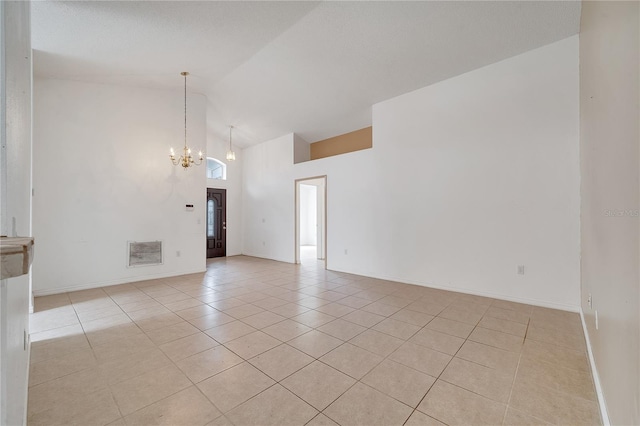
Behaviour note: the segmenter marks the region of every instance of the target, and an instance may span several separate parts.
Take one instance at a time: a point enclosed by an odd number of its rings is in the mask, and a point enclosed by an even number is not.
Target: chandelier
[[[200,165],[203,161],[203,155],[202,151],[199,151],[198,156],[198,161],[194,160],[191,154],[191,149],[187,145],[187,102],[186,79],[188,72],[181,72],[181,75],[184,76],[184,146],[182,155],[177,159],[173,148],[170,148],[170,159],[174,165],[181,165],[185,170],[190,167],[194,165]]]
[[[232,132],[233,126],[229,126],[229,150],[227,151],[226,158],[229,161],[234,161],[236,158],[235,153],[232,148]]]

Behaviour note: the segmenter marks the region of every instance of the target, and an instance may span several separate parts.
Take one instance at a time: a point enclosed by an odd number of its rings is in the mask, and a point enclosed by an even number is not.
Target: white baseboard
[[[587,347],[591,370],[600,409],[602,420],[604,426],[609,426],[611,425],[607,410],[603,393],[593,354],[588,331],[582,309],[580,308],[580,314],[582,325]]]
[[[25,393],[24,398],[25,404],[23,417],[24,421],[23,426],[27,426],[28,414],[28,397],[29,385],[28,387],[30,376],[30,368],[26,368],[26,378]],[[30,333],[27,333],[27,366],[31,365],[30,357],[31,353],[31,342]]]
[[[243,256],[258,258],[260,259],[271,260],[285,263],[294,264],[295,264],[293,260],[273,257],[267,257],[264,255],[244,253],[240,254]]]
[[[158,279],[198,273],[206,273],[206,269],[202,269],[170,272],[158,274],[151,274],[105,281],[101,281],[78,285],[62,287],[59,287],[52,289],[33,290],[34,297],[44,296],[63,293],[109,286],[148,280],[153,279]]]
[[[449,285],[445,286],[432,283],[428,283],[409,280],[402,278],[387,276],[377,276],[355,271],[344,271],[339,269],[335,269],[331,267],[326,268],[330,270],[379,279],[437,289],[452,291],[467,294],[509,301],[542,307],[572,312],[576,313],[580,312],[580,307],[576,305],[570,305],[534,299],[516,297],[495,293],[461,288]]]

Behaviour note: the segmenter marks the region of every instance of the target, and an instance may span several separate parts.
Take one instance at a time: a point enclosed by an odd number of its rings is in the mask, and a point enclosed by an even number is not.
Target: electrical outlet
[[[525,273],[525,266],[523,265],[518,265],[517,273],[520,275],[524,275]]]
[[[348,255],[348,249],[344,249],[344,254],[347,255]]]
[[[589,308],[592,308],[592,297],[591,293],[589,293],[587,301]]]
[[[177,250],[176,253],[176,257],[180,257],[181,255],[181,254],[180,250]]]

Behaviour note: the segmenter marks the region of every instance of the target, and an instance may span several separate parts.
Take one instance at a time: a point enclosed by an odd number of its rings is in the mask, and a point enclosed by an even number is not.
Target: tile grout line
[[[493,305],[489,305],[487,309],[483,314],[483,316],[476,324],[465,340],[465,341],[458,349],[451,359],[444,368],[436,380],[442,380],[452,385],[477,395],[483,398],[488,398],[486,399],[492,400],[492,399],[485,396],[477,393],[473,391],[457,385],[453,383],[448,382],[440,378],[440,377],[444,372],[449,365],[457,355],[466,342],[469,341],[480,344],[495,348],[496,349],[504,350],[504,349],[489,345],[485,343],[476,342],[472,340],[469,340],[469,337],[473,332],[476,328],[485,328],[480,325],[481,320],[486,315],[486,311]],[[508,408],[508,404],[503,403],[494,400],[495,402],[497,402],[505,405],[505,411],[503,414],[503,423],[504,421],[504,417]],[[414,412],[419,410],[417,408],[427,395],[429,391],[423,396],[423,397],[414,410]],[[480,366],[494,370],[493,368],[485,366],[481,364],[476,363],[472,361],[468,361]],[[512,384],[516,377],[516,373],[515,371],[512,380]],[[520,350],[519,359],[520,359],[522,352],[522,347]],[[522,339],[523,343],[526,336],[526,332],[524,337]],[[432,386],[435,385],[436,381]],[[437,419],[440,421],[442,420]],[[452,320],[455,321],[457,320]],[[446,334],[448,333],[443,333]],[[509,333],[504,333],[507,334]],[[464,358],[459,358],[462,359]],[[517,367],[516,370],[517,372]]]
[[[510,391],[505,410],[503,414],[503,418],[502,423],[504,424],[506,420],[507,414],[510,406],[513,393],[518,374],[519,369],[522,358],[524,346],[524,343],[526,340],[528,330],[530,321],[530,318],[527,323],[527,327],[525,331],[525,334],[523,338],[523,343],[519,355],[518,360],[511,384]]]
[[[389,315],[383,315],[384,319],[381,321],[368,327],[367,327],[359,333],[354,336],[352,336],[349,340],[345,341],[341,339],[338,339],[342,341],[340,345],[336,348],[332,349],[333,350],[337,349],[339,347],[344,345],[344,343],[347,343],[361,334],[367,331],[371,330],[376,331],[380,333],[382,333],[386,336],[390,336],[394,338],[398,338],[398,337],[388,333],[384,331],[375,330],[374,327],[381,322],[391,318],[395,313],[404,309],[410,310],[413,312],[421,312],[419,311],[414,311],[409,308],[407,304],[403,306],[398,309],[393,313]],[[425,329],[428,324],[435,318],[445,318],[453,321],[457,321],[459,320],[444,317],[440,317],[440,313],[445,310],[451,307],[454,302],[455,304],[455,299],[454,301],[450,301],[442,311],[428,322],[417,330],[410,336],[407,338],[400,338],[403,342],[402,341],[401,346],[405,344],[406,343],[418,333],[422,330]],[[479,320],[474,326],[474,327],[467,337],[465,339],[463,343],[458,349],[454,355],[452,356],[448,354],[447,355],[451,356],[451,358],[439,374],[434,382],[434,385],[437,380],[441,380],[440,378],[446,369],[457,355],[464,344],[465,343],[472,340],[469,340],[469,336],[473,331],[479,327],[482,328],[479,323],[482,320]],[[328,405],[329,406],[338,399],[345,393],[354,386],[358,383],[361,383],[366,386],[370,387],[361,381],[362,378],[363,378],[376,368],[383,362],[389,358],[398,348],[397,348],[389,354],[385,356],[383,356],[381,361],[376,364],[375,366],[368,370],[368,372],[364,374],[361,379],[356,379],[355,383],[348,389],[347,390]],[[370,299],[369,301],[370,303],[363,305],[359,308],[356,308],[356,311],[369,312],[364,310],[365,307],[370,305],[374,303],[378,303],[380,300],[386,298],[384,297],[393,296],[403,298],[407,298],[406,294],[398,295],[394,294],[401,291],[404,289],[399,289],[391,292],[382,297],[372,301]],[[305,286],[301,288],[313,287],[317,287],[324,290],[325,291],[332,291],[330,290],[332,289],[325,285],[321,286],[320,284],[323,282],[328,282],[332,280],[338,280],[343,279],[338,276],[330,280],[328,280],[320,278],[316,279],[315,278],[311,279],[316,283]],[[353,295],[348,295],[344,297],[343,298],[333,301],[326,299],[322,299],[328,303],[324,303],[324,304],[311,309],[317,312],[327,315],[329,314],[327,314],[321,311],[318,311],[317,308],[333,303],[338,303],[339,305],[339,301],[351,296]],[[195,299],[199,299],[195,296],[193,296],[181,290],[177,287],[175,287],[174,288],[175,282],[174,285],[170,284],[165,284],[173,288],[178,292],[180,292],[189,297]],[[522,350],[521,348],[516,371],[516,373],[514,373],[514,378],[512,381],[511,392],[513,392],[513,384],[517,375],[518,368],[520,364],[520,360],[522,359]],[[260,312],[272,312],[270,311],[272,310],[263,308],[260,306],[252,304],[257,301],[249,302],[244,302],[244,300],[240,299],[237,300],[241,300],[245,304],[250,304],[258,307],[263,310]],[[354,285],[358,283],[358,280],[349,280],[345,283],[340,283],[344,286],[350,285]],[[320,333],[324,333],[323,331],[319,330],[319,328],[327,324],[323,324],[316,327],[311,327],[313,328],[306,333],[315,330],[322,332]],[[333,316],[335,315],[330,315],[330,316],[334,317],[329,323],[334,321],[337,319],[341,319],[348,314],[343,315],[338,317]],[[432,384],[425,394],[416,407],[422,402],[430,390],[433,385],[433,384]],[[278,323],[286,321],[287,319],[291,319],[292,318],[288,317],[284,319],[275,323],[269,325],[269,326],[278,324]],[[240,321],[241,323],[246,324],[252,327],[251,325],[241,320],[245,318],[240,319],[238,318],[233,319],[236,321]],[[398,400],[383,392],[377,390],[377,389],[373,388],[373,389],[386,395],[404,404],[403,402]],[[320,358],[327,354],[323,354],[323,355],[317,358],[313,357],[314,361],[311,362],[317,361],[323,362],[324,361],[320,361]],[[82,328],[86,339],[86,331],[81,321],[80,320],[80,324]],[[136,325],[146,337],[147,333],[147,332],[143,330],[133,321]],[[306,294],[308,298],[309,297],[318,297],[313,294],[303,293]],[[269,335],[263,331],[262,330],[267,327],[261,327],[263,328],[256,328],[257,331],[261,331],[266,334]],[[287,303],[297,303],[294,301],[288,301],[285,299],[279,299],[284,301]],[[287,342],[280,341],[280,343],[275,347],[285,344],[287,344],[288,340]],[[206,303],[204,304],[210,306],[214,309],[215,309],[219,312],[225,313],[222,311],[218,310],[214,307]],[[243,360],[243,362],[247,362],[251,364],[249,360],[250,359],[245,359],[241,357]],[[274,348],[271,348],[266,351],[261,352],[260,354],[256,354],[254,357],[258,356],[262,353],[266,352]],[[305,367],[301,367],[301,368],[290,374],[288,377]],[[179,316],[176,312],[168,308],[170,312],[175,314]],[[189,321],[184,318],[181,317],[182,321],[189,323]],[[397,306],[390,304],[387,305],[395,308],[399,308]],[[257,292],[263,291],[258,287],[257,289],[252,291],[259,291]],[[225,369],[215,374],[219,374],[229,369]],[[249,280],[253,278],[248,277],[246,278],[243,278],[243,280]],[[127,317],[129,317],[132,321],[132,319],[127,313],[123,311]],[[313,274],[309,271],[308,275],[315,275],[320,276],[317,274]],[[203,330],[199,329],[199,333],[204,333],[205,330]],[[368,352],[371,352],[364,348],[361,348],[358,346],[359,348]],[[289,288],[288,291],[296,291],[295,289]],[[192,381],[191,380],[192,385],[195,385],[197,388],[197,384]],[[89,340],[89,344],[92,349],[94,347],[93,346]],[[412,415],[417,409],[418,408],[413,408]],[[76,316],[79,320],[78,312],[76,310]],[[159,345],[154,342],[155,347],[159,347]],[[170,361],[175,365],[175,361],[171,359]],[[510,393],[508,402],[510,401],[511,397],[511,393]],[[153,300],[157,302],[158,301],[154,298],[150,296]],[[159,303],[166,308],[166,306],[162,303],[158,302]],[[492,330],[494,331],[501,332],[503,331],[498,330]],[[290,284],[283,284],[283,286],[287,286]],[[405,367],[412,369],[414,368],[406,366]],[[417,300],[422,300],[422,296]],[[223,344],[219,344],[225,347],[226,348],[227,347]],[[276,297],[277,299],[277,296],[268,296],[271,297]],[[267,374],[265,373],[258,369],[260,371],[264,374]],[[280,381],[276,381],[276,383],[280,383]],[[348,306],[349,308],[349,305],[342,305],[344,306]],[[443,333],[449,335],[451,335],[448,333]],[[286,377],[282,379],[283,380],[287,379],[286,378]],[[302,398],[298,397],[300,399],[304,401]],[[366,285],[365,287],[361,288],[366,289]],[[118,305],[121,310],[123,309]],[[259,272],[255,272],[256,275]],[[229,281],[233,283],[233,280]],[[272,289],[275,286],[271,286]],[[349,321],[350,323],[349,319],[344,321]],[[407,322],[406,324],[412,324]],[[523,341],[526,337],[525,333],[525,338],[523,338]],[[237,338],[241,338],[243,336],[241,336]],[[375,354],[379,356],[379,354],[375,353]],[[111,297],[110,293],[108,296]],[[439,351],[435,350],[437,351],[435,352],[441,352]],[[504,420],[504,415],[503,417],[503,422]],[[361,291],[365,291],[366,290],[361,290]],[[189,308],[184,308],[187,309],[191,309]],[[211,288],[209,287],[207,286],[207,288]],[[358,293],[354,293],[352,294],[356,294]],[[157,297],[161,297],[163,296],[159,296]],[[366,300],[368,299],[364,299],[362,300]],[[173,302],[169,302],[167,303],[171,303]],[[381,302],[379,303],[383,303],[385,302]],[[218,342],[216,341],[216,343],[220,343]],[[432,350],[434,349],[428,348]],[[477,365],[481,365],[483,364],[479,364]],[[332,368],[334,367],[328,366]],[[508,404],[507,402],[507,406],[508,408]],[[328,353],[331,352],[330,350]],[[285,275],[284,272],[283,275]],[[173,341],[177,339],[172,340]],[[212,377],[216,375],[211,376]],[[276,278],[279,279],[281,278]],[[353,296],[356,297],[358,296]],[[483,316],[484,318],[484,313]],[[403,322],[405,321],[400,321]],[[463,323],[465,322],[460,322]],[[298,337],[300,336],[295,336]],[[278,340],[280,339],[275,339]],[[288,339],[291,340],[293,339]],[[421,346],[423,345],[418,345]],[[469,361],[472,362],[474,361]],[[403,365],[405,364],[400,364]],[[231,368],[233,367],[228,367]],[[506,416],[506,411],[505,414]]]
[[[412,416],[415,411],[419,411],[417,407],[419,407],[431,390],[433,388],[444,372],[456,356],[464,344],[464,342],[453,355],[450,355],[452,359],[450,359],[436,378],[436,379],[423,396],[414,409],[412,413]],[[477,326],[478,325],[476,325],[469,334],[469,336],[471,335]],[[441,422],[446,424],[445,422],[441,420],[436,418],[436,420],[441,421]],[[466,339],[465,337],[465,344],[468,339],[468,335]],[[429,415],[429,414],[424,413],[424,414]],[[458,385],[453,385],[456,386]],[[410,415],[409,418],[411,417]],[[431,417],[433,416],[428,416]]]

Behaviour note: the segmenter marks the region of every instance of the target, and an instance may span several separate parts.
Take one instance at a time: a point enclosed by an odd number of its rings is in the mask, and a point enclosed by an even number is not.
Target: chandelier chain
[[[200,165],[205,158],[201,150],[199,153],[196,161],[193,157],[190,150],[187,145],[187,81],[188,72],[185,71],[180,73],[184,78],[184,141],[183,154],[177,159],[174,149],[170,147],[170,153],[169,157],[172,163],[177,166],[178,165],[182,166],[184,170],[194,165]]]
[[[185,71],[184,76],[184,132],[185,148],[187,145],[187,89],[186,84],[187,74]]]

